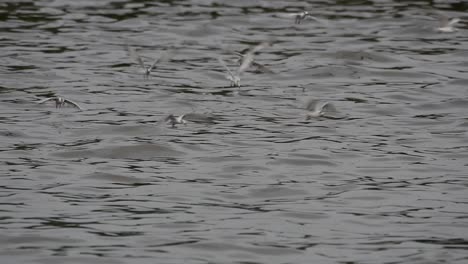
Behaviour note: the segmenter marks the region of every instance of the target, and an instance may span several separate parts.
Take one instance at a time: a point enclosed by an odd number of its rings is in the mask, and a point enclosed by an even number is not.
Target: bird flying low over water
[[[461,21],[460,18],[454,18],[450,19],[444,15],[439,14],[439,18],[438,16],[439,21],[439,25],[440,26],[436,27],[436,31],[445,33],[449,33],[457,31],[457,30],[454,26],[459,22]]]
[[[329,111],[331,112],[335,112],[336,110],[334,106],[329,102],[327,101],[323,101],[312,99],[307,103],[306,108],[306,109],[310,111],[306,114],[306,120],[323,116]]]
[[[301,24],[302,21],[309,18],[318,22],[320,22],[317,18],[313,16],[307,11],[300,11],[302,12],[292,13],[286,13],[278,14],[277,16],[285,18],[294,18],[295,20],[295,24]]]
[[[70,105],[74,107],[80,109],[78,110],[83,110],[77,103],[68,99],[66,99],[62,97],[51,97],[42,100],[38,102],[38,104],[42,104],[49,101],[55,101],[56,108],[60,108],[66,105]]]
[[[148,78],[152,70],[155,69],[156,65],[161,62],[168,61],[169,61],[172,56],[172,52],[167,52],[163,54],[150,65],[146,67],[142,58],[136,51],[134,48],[127,45],[126,47],[129,54],[131,58],[137,62],[143,70],[144,78]]]
[[[246,53],[241,55],[240,64],[240,65],[236,71],[237,72],[232,72],[228,67],[224,61],[219,57],[218,56],[218,60],[220,63],[226,70],[228,74],[226,75],[226,79],[230,80],[232,88],[234,86],[240,87],[240,78],[241,74],[249,68],[254,62],[254,57],[255,53],[263,49],[272,45],[272,43],[270,42],[265,41],[250,48]]]
[[[261,72],[264,73],[274,74],[274,72],[270,69],[262,64],[259,63],[254,60],[255,61],[252,61],[251,65],[256,68],[256,70]],[[244,52],[235,52],[233,53],[239,57],[238,61],[240,65],[242,62],[242,58],[245,56]]]
[[[168,124],[170,124],[173,128],[176,127],[177,124],[182,124],[186,125],[187,122],[186,121],[184,118],[185,116],[185,114],[183,114],[179,116],[175,116],[172,114],[171,114],[165,118],[165,122]]]
[[[168,124],[170,124],[173,128],[177,126],[175,125],[182,124],[187,125],[187,122],[190,122],[202,124],[217,124],[215,116],[209,114],[191,113],[187,113],[179,116],[174,116],[176,115],[171,114],[164,119],[164,121]]]
[[[238,73],[234,74],[228,67],[224,61],[219,57],[218,56],[218,60],[220,63],[226,70],[228,74],[224,76],[224,77],[230,81],[231,88],[232,87],[236,86],[240,88],[240,73]]]

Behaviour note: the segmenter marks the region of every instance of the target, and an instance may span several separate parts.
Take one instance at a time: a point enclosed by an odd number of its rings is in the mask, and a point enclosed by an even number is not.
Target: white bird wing
[[[146,70],[143,60],[139,55],[134,48],[127,45],[127,50],[131,58],[137,62],[139,62],[138,63],[142,69]]]
[[[225,62],[219,57],[218,56],[218,60],[222,66],[226,69],[229,75],[234,79],[235,76],[234,75],[231,71],[227,66]]]
[[[332,103],[328,102],[319,102],[316,107],[315,109],[321,114],[328,114],[332,113],[337,112],[336,108],[335,107]]]
[[[263,65],[254,61],[253,58],[254,54],[262,49],[266,47],[271,46],[270,42],[265,41],[247,50],[248,51],[243,53],[241,52],[234,52],[235,55],[239,57],[237,61],[241,63],[237,71],[240,76],[240,73],[246,70],[252,65],[256,67],[258,71],[259,70],[265,73],[273,73],[273,71],[272,71]]]
[[[51,97],[49,98],[48,98],[41,100],[38,102],[36,103],[41,104],[42,104],[46,102],[51,100],[55,100],[56,97]]]
[[[252,64],[253,60],[253,56],[254,56],[253,52],[250,52],[250,51],[242,57],[240,66],[239,67],[237,71],[238,75],[239,75],[247,69]]]
[[[330,102],[326,101],[321,101],[316,99],[312,99],[308,101],[305,108],[310,111],[319,112],[321,112],[325,110],[330,111],[336,111],[335,107]]]
[[[244,56],[241,52],[234,51],[233,53],[237,56],[241,58]]]
[[[321,113],[325,110],[323,109],[329,108],[327,107],[331,104],[328,102],[318,102],[315,107],[315,111],[319,112],[320,113]]]
[[[433,17],[434,18],[436,18],[438,20],[440,28],[441,27],[445,27],[449,26],[450,20],[450,18],[446,15],[442,13],[435,13]]]
[[[252,64],[253,60],[254,54],[264,48],[267,47],[271,46],[271,42],[265,41],[254,46],[246,53],[242,56],[241,63],[237,71],[238,75],[239,75],[247,69]]]
[[[272,46],[272,42],[270,41],[264,41],[259,44],[255,46],[250,50],[249,51],[249,52],[255,53],[259,51],[264,48]]]
[[[242,61],[243,56],[245,55],[240,52],[232,52],[239,58],[236,58],[235,62],[240,64]]]
[[[65,99],[64,102],[69,104],[79,109],[79,110],[83,110],[83,108],[77,103],[68,99]]]

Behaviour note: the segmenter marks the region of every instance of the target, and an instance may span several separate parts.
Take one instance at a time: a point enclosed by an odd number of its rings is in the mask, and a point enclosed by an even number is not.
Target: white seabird
[[[56,108],[60,108],[66,105],[67,104],[77,108],[80,110],[83,110],[78,103],[75,102],[71,100],[60,97],[56,96],[58,97],[52,97],[44,99],[38,102],[38,104],[42,104],[49,101],[55,101]]]

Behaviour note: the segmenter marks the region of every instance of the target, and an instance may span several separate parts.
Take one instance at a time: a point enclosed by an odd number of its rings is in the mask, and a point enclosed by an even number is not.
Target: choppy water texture
[[[467,263],[468,259],[468,154],[467,3],[462,1],[226,1],[218,0],[160,1],[9,0],[0,2],[1,97],[0,162],[0,257],[2,263],[266,263]],[[264,74],[249,70],[242,75],[241,88],[230,88],[218,56],[235,68],[234,53],[266,40],[274,40],[274,46],[265,48],[254,58],[276,73]],[[172,61],[159,63],[148,79],[143,78],[138,64],[129,57],[124,45],[134,46],[148,65],[165,51],[173,51]],[[306,119],[305,105],[308,99],[330,101],[338,111],[332,116]],[[462,17],[458,33],[435,33],[437,21],[430,17],[437,11],[451,17]],[[35,102],[50,96],[62,96],[79,103],[85,110],[66,108],[56,109],[53,102],[39,105]],[[298,25],[276,14],[307,9],[322,22],[307,20]],[[173,128],[162,121],[168,114],[194,113],[186,124]]]

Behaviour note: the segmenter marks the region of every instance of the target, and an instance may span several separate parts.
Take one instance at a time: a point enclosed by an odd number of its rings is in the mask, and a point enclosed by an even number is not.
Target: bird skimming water
[[[148,78],[151,72],[159,62],[169,61],[172,55],[172,53],[165,53],[160,57],[154,61],[151,65],[147,66],[146,67],[142,58],[136,51],[134,48],[127,45],[126,47],[129,54],[131,58],[135,60],[140,66],[143,70],[144,78]]]
[[[231,88],[232,87],[236,86],[240,88],[240,73],[238,70],[236,74],[235,74],[230,70],[224,61],[219,57],[218,56],[218,60],[220,63],[226,70],[228,74],[224,76],[224,77],[230,81]]]
[[[215,116],[209,114],[202,114],[191,112],[193,113],[188,113],[177,116],[171,114],[164,119],[164,121],[168,124],[170,124],[175,129],[176,125],[181,124],[187,125],[188,122],[194,123],[205,124],[207,125],[212,124],[217,124]]]
[[[80,110],[83,110],[77,103],[68,99],[66,99],[62,97],[51,97],[42,100],[38,102],[38,104],[42,104],[49,101],[55,101],[56,108],[60,108],[66,105],[67,104],[77,108]]]
[[[237,69],[235,73],[230,70],[224,61],[219,57],[218,56],[218,60],[223,67],[225,68],[229,75],[225,75],[226,79],[230,80],[231,84],[232,87],[236,86],[240,88],[240,75],[245,71],[252,65],[254,61],[253,57],[254,57],[255,53],[266,47],[272,46],[271,42],[269,42],[265,41],[249,49],[246,53],[241,56],[240,65],[238,69]]]
[[[185,116],[185,114],[183,114],[179,116],[175,116],[172,114],[171,114],[165,118],[165,122],[168,124],[171,124],[172,127],[175,128],[177,124],[182,124],[186,125],[187,122],[186,121],[184,118]]]
[[[317,18],[313,16],[307,11],[300,11],[302,12],[294,13],[289,13],[281,14],[277,15],[280,17],[289,18],[294,18],[295,20],[295,24],[301,24],[302,21],[308,18],[312,19],[318,22],[320,22]]]
[[[312,118],[315,118],[320,117],[325,115],[326,111],[336,111],[335,107],[329,102],[327,101],[323,101],[312,99],[307,103],[306,108],[309,111],[306,116],[306,120],[308,120]]]
[[[274,74],[274,72],[270,69],[262,64],[259,63],[255,61],[252,61],[251,65],[256,68],[256,70],[261,72],[264,73]],[[242,59],[245,55],[245,54],[248,50],[247,51],[235,52],[233,53],[239,57],[237,61],[240,65],[242,63]]]
[[[439,15],[439,26],[435,29],[439,32],[447,33],[451,33],[457,31],[457,30],[454,26],[461,20],[458,18],[454,18],[450,19],[447,17],[443,15]]]

